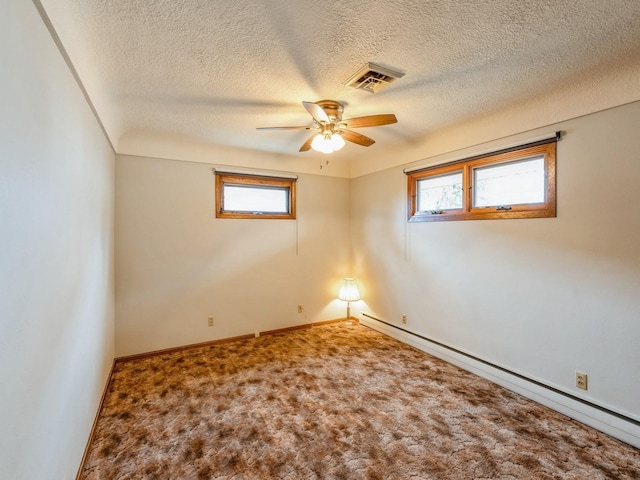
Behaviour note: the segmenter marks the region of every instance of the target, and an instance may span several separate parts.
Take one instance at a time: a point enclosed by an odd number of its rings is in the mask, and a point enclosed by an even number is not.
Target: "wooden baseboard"
[[[102,411],[106,396],[111,384],[116,364],[116,360],[114,359],[105,384],[95,417],[90,432],[84,451],[76,477],[76,480],[80,480],[82,478],[82,474],[89,452],[89,448],[93,440],[97,426],[98,420]]]
[[[308,323],[295,326],[272,330],[262,332],[258,332],[258,336],[273,335],[273,334],[286,333],[292,331],[304,329],[308,329],[316,327],[338,323],[350,320],[351,321],[359,321],[353,317],[349,319],[345,318],[327,320],[325,321]]]
[[[263,336],[285,333],[298,330],[309,329],[313,326],[311,323],[306,324],[289,327],[259,332],[256,332],[256,337]]]
[[[254,338],[254,335],[250,334],[215,340],[193,344],[186,345],[151,351],[138,354],[134,354],[115,358],[115,362],[123,362],[172,353],[190,349],[206,347],[219,344]]]
[[[310,323],[314,327],[315,327],[332,324],[349,321],[357,323],[359,322],[357,318],[353,317],[345,318],[347,317],[343,318]]]
[[[310,323],[266,331],[258,331],[253,334],[248,334],[209,341],[164,349],[118,357],[115,358],[114,362],[122,362],[134,360],[186,350],[213,346],[219,344],[254,338],[267,335],[273,335],[298,330],[316,327],[348,321],[359,322],[356,317],[342,318]]]

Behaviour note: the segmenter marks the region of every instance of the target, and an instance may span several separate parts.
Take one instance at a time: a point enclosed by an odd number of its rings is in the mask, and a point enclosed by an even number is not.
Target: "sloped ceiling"
[[[640,2],[633,0],[323,0],[39,0],[68,54],[117,152],[128,153],[121,139],[161,137],[317,159],[324,154],[297,150],[310,134],[306,131],[256,131],[261,126],[311,125],[311,120],[300,102],[333,99],[345,104],[345,118],[382,113],[396,113],[398,124],[358,130],[378,142],[369,148],[349,144],[331,159],[386,156],[439,128],[569,86],[579,78],[602,75],[630,62],[640,63]],[[374,95],[344,86],[343,82],[367,61],[402,71],[406,76]],[[179,145],[171,155],[181,157]]]

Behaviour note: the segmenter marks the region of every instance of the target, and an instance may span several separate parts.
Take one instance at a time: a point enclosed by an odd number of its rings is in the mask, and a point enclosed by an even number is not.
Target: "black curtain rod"
[[[362,315],[376,321],[416,337],[464,356],[481,363],[529,382],[558,394],[559,394],[605,413],[616,417],[640,427],[640,421],[581,398],[523,375],[455,348],[435,340],[405,329],[362,312]]]
[[[441,163],[424,167],[418,167],[414,169],[403,169],[403,173],[408,175],[414,173],[421,172],[440,167],[444,165],[454,165],[460,163],[464,163],[496,155],[507,153],[518,150],[547,144],[556,142],[560,140],[562,136],[562,131],[556,131],[554,136],[506,148],[459,159],[454,161]]]
[[[222,174],[239,175],[255,177],[281,178],[295,180],[299,179],[299,175],[281,174],[270,172],[263,172],[257,171],[249,172],[237,170],[212,168],[213,174]]]

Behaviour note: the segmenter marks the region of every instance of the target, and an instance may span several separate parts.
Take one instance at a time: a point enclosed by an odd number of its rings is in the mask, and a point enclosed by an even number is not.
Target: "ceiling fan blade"
[[[306,126],[284,126],[280,127],[258,127],[255,129],[260,130],[305,130],[303,129],[309,130],[313,128],[314,127]]]
[[[330,119],[325,111],[318,105],[316,103],[303,101],[302,103],[305,108],[312,117],[319,123],[330,123]]]
[[[307,151],[311,149],[311,144],[313,140],[316,136],[318,134],[314,134],[306,140],[304,144],[300,147],[299,152],[302,152]]]
[[[390,124],[397,123],[397,117],[393,114],[378,114],[380,115],[375,115],[359,117],[349,119],[342,121],[346,126],[350,128],[357,128],[377,126],[386,125]]]
[[[353,131],[342,129],[340,129],[339,132],[344,139],[350,142],[355,143],[359,145],[367,147],[375,143],[373,139]]]

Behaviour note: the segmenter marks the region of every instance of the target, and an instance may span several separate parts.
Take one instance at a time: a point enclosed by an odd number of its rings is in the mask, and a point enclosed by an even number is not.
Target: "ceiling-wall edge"
[[[143,157],[152,158],[254,169],[265,171],[311,174],[344,178],[350,178],[350,167],[348,162],[343,159],[333,161],[330,155],[320,154],[312,152],[295,155],[288,155],[271,152],[220,145],[175,135],[143,131],[125,133],[119,139],[117,151],[118,155]]]
[[[604,76],[584,78],[572,85],[523,102],[430,132],[423,137],[407,143],[400,151],[396,148],[388,155],[378,155],[374,158],[368,157],[355,157],[350,162],[350,178],[354,178],[399,166],[417,162],[425,162],[436,157],[501,139],[528,132],[532,132],[558,123],[638,101],[640,101],[640,65],[630,62],[625,70],[608,71]]]
[[[51,38],[59,52],[69,71],[79,88],[104,135],[104,136],[115,155],[116,150],[113,142],[107,131],[103,122],[85,86],[57,32],[46,10],[40,0],[31,0]]]
[[[389,147],[378,151],[375,155],[355,156],[347,160],[322,154],[308,153],[289,155],[216,144],[164,133],[138,131],[126,133],[120,137],[116,150],[118,154],[211,164],[217,164],[281,172],[300,173],[347,178],[355,178],[391,168],[418,162],[427,163],[437,157],[526,133],[536,131],[555,124],[640,100],[640,65],[631,64],[624,70],[611,71],[603,76],[585,78],[563,89],[558,89],[536,98],[430,132],[420,138],[404,142],[401,146]]]

